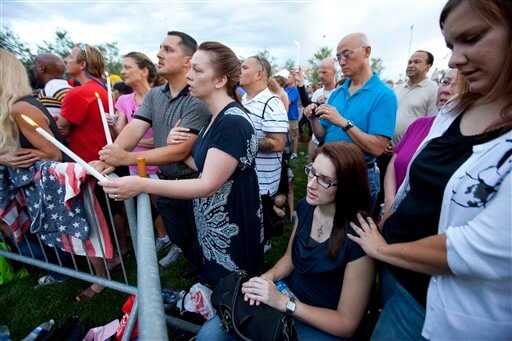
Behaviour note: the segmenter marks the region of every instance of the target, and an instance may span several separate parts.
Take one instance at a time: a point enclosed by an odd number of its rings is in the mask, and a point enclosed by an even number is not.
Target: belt
[[[376,163],[374,162],[368,162],[366,163],[367,169],[373,169],[375,167]]]
[[[173,180],[190,179],[197,178],[197,174],[196,173],[186,174],[188,175],[174,176],[168,176],[164,174],[160,173],[156,174],[158,175],[159,179],[168,180]]]

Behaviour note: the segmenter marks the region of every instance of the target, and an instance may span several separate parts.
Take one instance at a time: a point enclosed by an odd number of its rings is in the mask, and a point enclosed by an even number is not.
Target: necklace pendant
[[[320,238],[321,238],[321,237],[324,233],[323,229],[323,225],[321,225],[317,230],[317,237]]]

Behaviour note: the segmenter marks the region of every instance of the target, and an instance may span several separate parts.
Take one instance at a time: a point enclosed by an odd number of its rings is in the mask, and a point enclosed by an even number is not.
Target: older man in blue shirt
[[[344,37],[337,46],[337,57],[343,73],[348,79],[343,85],[332,93],[327,103],[319,106],[311,104],[303,112],[310,121],[315,135],[326,143],[337,141],[344,141],[356,144],[364,152],[367,163],[369,182],[373,209],[380,187],[379,170],[376,164],[376,158],[383,153],[393,135],[395,125],[397,106],[397,100],[394,92],[372,72],[369,62],[371,51],[371,46],[365,34],[361,33],[353,33]]]

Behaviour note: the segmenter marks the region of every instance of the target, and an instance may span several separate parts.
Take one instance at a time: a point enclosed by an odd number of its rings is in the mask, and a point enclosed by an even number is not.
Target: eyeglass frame
[[[312,178],[316,177],[316,182],[322,187],[326,189],[328,189],[332,187],[336,187],[339,183],[334,183],[324,177],[324,176],[316,174],[316,170],[313,168],[312,163],[309,164],[304,166],[304,171],[308,178]],[[325,181],[325,184],[320,183]]]
[[[446,87],[450,86],[455,87],[457,82],[457,79],[451,80],[453,81],[448,81],[448,79],[444,78],[439,82],[439,86]]]
[[[338,54],[338,52],[335,57],[335,58],[338,62],[345,61],[346,61],[352,57],[352,56],[357,50],[362,49],[369,46],[361,46],[354,49],[346,49],[342,51],[342,52]]]

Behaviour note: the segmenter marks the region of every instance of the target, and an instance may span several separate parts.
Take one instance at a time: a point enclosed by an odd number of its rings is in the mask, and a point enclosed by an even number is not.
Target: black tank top
[[[26,102],[36,107],[48,118],[49,122],[49,127],[52,133],[57,140],[64,144],[64,140],[61,135],[59,131],[55,120],[48,111],[46,107],[38,101],[35,97],[31,96],[27,96],[15,101],[18,102]],[[21,148],[34,148],[30,141],[20,132],[19,141]],[[61,152],[63,162],[67,162],[71,160],[67,155]]]

